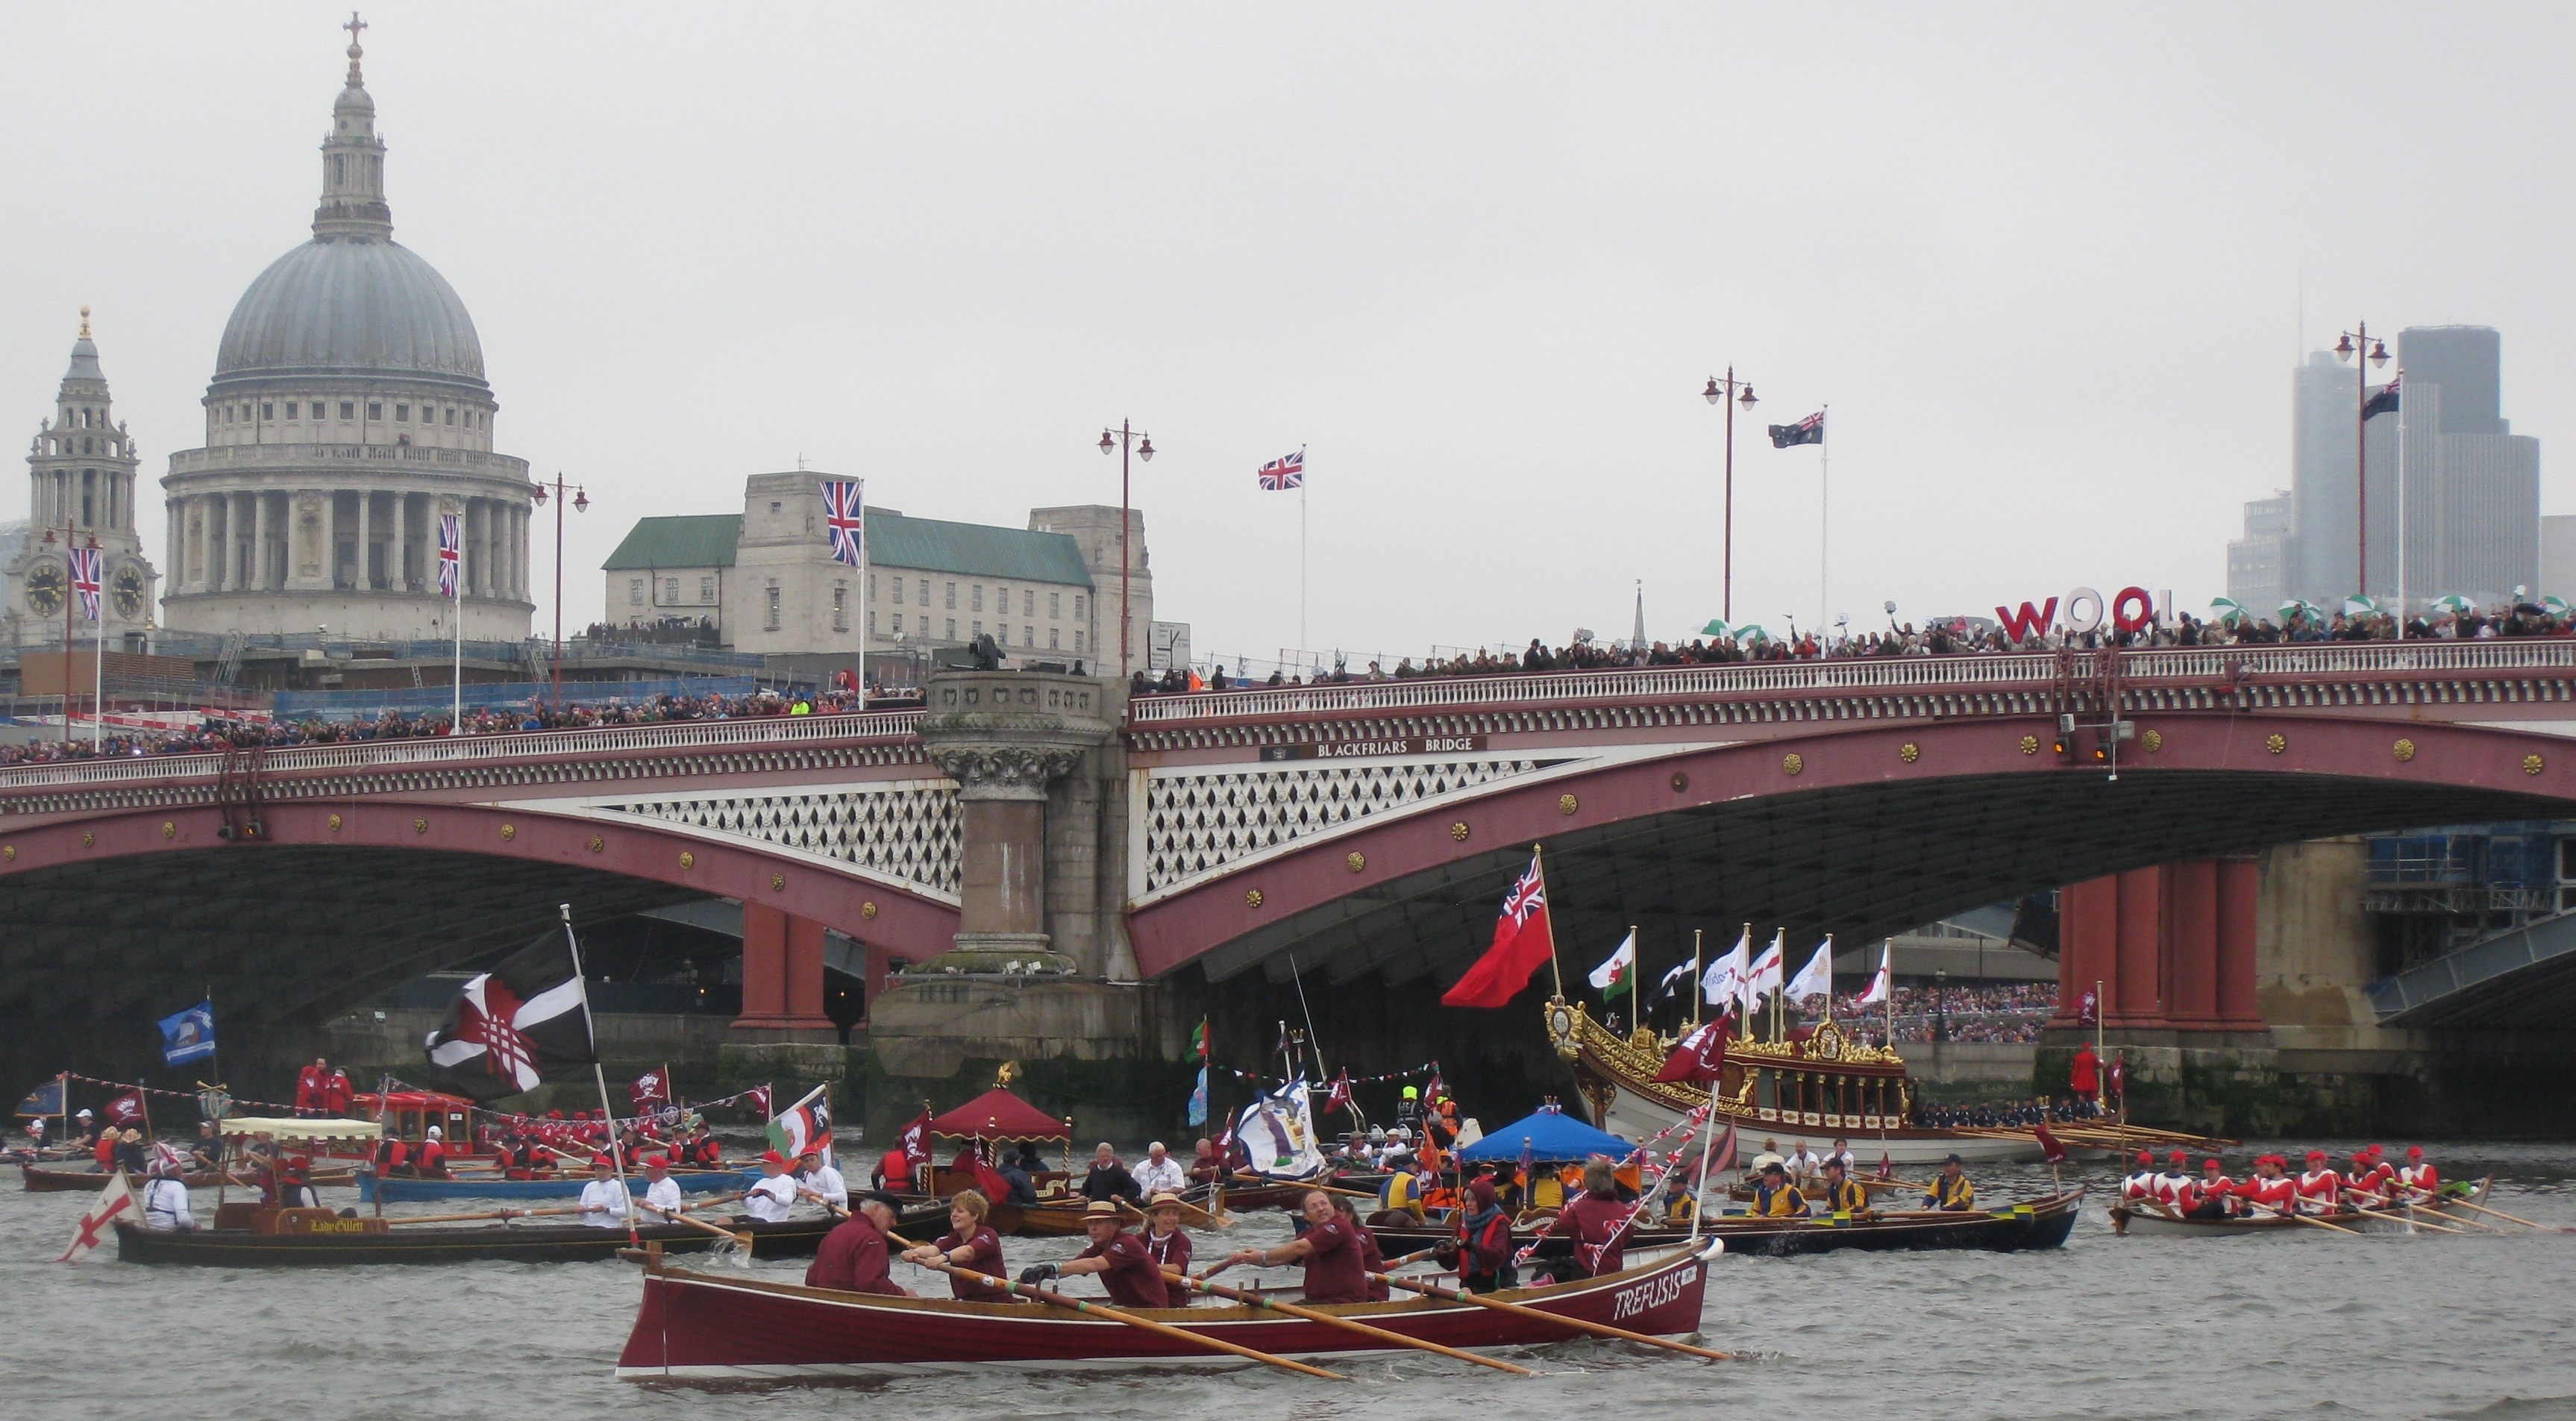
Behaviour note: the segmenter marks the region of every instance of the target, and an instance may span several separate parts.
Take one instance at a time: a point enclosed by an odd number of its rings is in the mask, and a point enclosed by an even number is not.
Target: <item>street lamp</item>
[[[572,509],[585,512],[589,505],[585,489],[578,485],[567,485],[560,470],[553,483],[538,482],[534,491],[534,500],[540,507],[548,503],[550,486],[557,516],[556,555],[554,573],[555,606],[552,673],[552,701],[557,714],[561,712],[564,508],[564,495],[569,489]]]
[[[64,715],[64,743],[70,743],[73,735],[72,693],[73,635],[74,611],[80,600],[71,577],[71,559],[67,557],[61,592],[64,608],[64,642],[62,666]],[[104,607],[98,619],[100,631],[93,659],[94,679],[93,710],[94,730],[93,741],[94,751],[103,745],[103,669]],[[62,530],[65,551],[87,551],[96,559],[100,547],[93,528],[83,549],[77,526],[68,519]],[[55,543],[55,529],[45,529],[41,542],[49,548]],[[103,598],[106,590],[102,584],[99,590]]]
[[[2355,367],[2357,399],[2356,412],[2357,570],[2355,591],[2362,596],[2368,596],[2367,563],[2366,454],[2367,384],[2368,370],[2364,365],[2384,367],[2390,358],[2383,341],[2374,341],[2368,334],[2366,322],[2357,322],[2355,330],[2341,333],[2335,352],[2339,360],[2353,362]],[[2367,362],[2354,361],[2354,357],[2366,348],[2368,352]]]
[[[1733,420],[1738,405],[1748,414],[1757,401],[1749,382],[1739,384],[1730,365],[1724,377],[1710,376],[1702,395],[1710,404],[1724,407],[1726,416],[1724,468],[1724,536],[1721,618],[1731,625],[1732,491]]]
[[[1155,451],[1148,436],[1134,430],[1130,421],[1123,421],[1116,431],[1104,429],[1097,446],[1104,455],[1118,450],[1121,458],[1121,527],[1119,544],[1121,553],[1120,599],[1121,603],[1120,650],[1120,675],[1123,682],[1130,677],[1130,572],[1133,566],[1130,545],[1132,518],[1130,510],[1130,448],[1135,458],[1150,462]]]

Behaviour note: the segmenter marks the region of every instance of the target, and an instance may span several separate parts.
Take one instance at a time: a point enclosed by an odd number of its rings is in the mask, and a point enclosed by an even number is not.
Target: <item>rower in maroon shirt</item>
[[[1246,1248],[1228,1256],[1223,1266],[1246,1264],[1261,1266],[1302,1261],[1305,1266],[1304,1301],[1310,1304],[1357,1303],[1371,1301],[1371,1280],[1367,1275],[1360,1225],[1336,1213],[1332,1196],[1319,1189],[1306,1194],[1300,1209],[1309,1226],[1300,1236],[1274,1249]]]
[[[1134,1308],[1162,1308],[1170,1305],[1167,1286],[1144,1240],[1122,1231],[1122,1214],[1116,1200],[1098,1199],[1087,1204],[1083,1220],[1092,1244],[1073,1259],[1060,1264],[1042,1263],[1021,1271],[1018,1282],[1035,1286],[1061,1276],[1099,1274],[1114,1304]]]
[[[803,1280],[808,1287],[895,1296],[913,1296],[890,1279],[886,1237],[898,1218],[898,1206],[894,1196],[874,1190],[859,1197],[849,1218],[825,1236]]]
[[[1595,1157],[1583,1169],[1584,1192],[1565,1206],[1542,1236],[1568,1236],[1576,1240],[1573,1260],[1578,1276],[1599,1276],[1621,1271],[1624,1266],[1624,1243],[1637,1211],[1619,1198],[1613,1166],[1607,1159]]]
[[[932,1243],[907,1249],[901,1257],[913,1263],[926,1264],[941,1261],[997,1279],[1004,1277],[1004,1259],[997,1233],[986,1223],[991,1203],[979,1190],[965,1189],[954,1195],[949,1210],[950,1232]],[[1015,1302],[1015,1296],[1005,1287],[978,1282],[950,1274],[952,1295],[960,1301]]]
[[[1188,1283],[1173,1281],[1171,1275],[1188,1275],[1194,1244],[1181,1223],[1182,1200],[1177,1194],[1164,1190],[1153,1196],[1148,1211],[1149,1227],[1142,1240],[1159,1273],[1163,1273],[1168,1295],[1167,1306],[1179,1308],[1192,1306],[1192,1294]]]

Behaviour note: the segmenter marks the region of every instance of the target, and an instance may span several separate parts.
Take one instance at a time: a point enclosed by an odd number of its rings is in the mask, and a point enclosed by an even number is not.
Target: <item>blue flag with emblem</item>
[[[1197,1081],[1188,1103],[1186,1123],[1194,1128],[1204,1125],[1208,1117],[1208,1068],[1203,1064],[1198,1073]]]
[[[35,1089],[16,1107],[15,1114],[20,1117],[36,1117],[60,1115],[64,1113],[64,1084],[60,1077],[46,1082]]]
[[[207,1000],[160,1020],[158,1026],[164,1039],[163,1052],[165,1064],[175,1066],[213,1056],[217,1050],[215,1023],[211,1001]]]

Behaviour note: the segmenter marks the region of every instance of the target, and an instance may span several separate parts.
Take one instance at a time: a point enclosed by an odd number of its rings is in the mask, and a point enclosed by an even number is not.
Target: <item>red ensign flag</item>
[[[1534,970],[1553,955],[1540,857],[1534,854],[1532,863],[1505,900],[1491,947],[1441,999],[1445,1006],[1502,1008],[1525,986]]]

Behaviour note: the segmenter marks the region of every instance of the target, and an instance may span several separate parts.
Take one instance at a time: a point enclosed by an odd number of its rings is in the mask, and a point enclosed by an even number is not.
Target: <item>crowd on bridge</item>
[[[1918,626],[1892,620],[1886,630],[1801,631],[1792,624],[1785,639],[1750,624],[1683,642],[1601,643],[1585,635],[1560,648],[1535,638],[1521,651],[1478,649],[1444,657],[1400,658],[1392,669],[1373,659],[1357,670],[1344,662],[1308,677],[1276,669],[1265,679],[1228,675],[1220,664],[1208,673],[1175,668],[1157,677],[1137,672],[1130,690],[1138,696],[1314,684],[1324,685],[1652,667],[1999,654],[2103,647],[2154,648],[2412,640],[2437,641],[2576,636],[2576,609],[2554,598],[2479,609],[2458,598],[2447,609],[2406,617],[2402,630],[2394,613],[2360,608],[2330,612],[2307,604],[2266,618],[2242,609],[2208,620],[2181,613],[2171,627],[2150,627],[2131,632],[2012,631],[1983,618],[1949,617]]]
[[[113,733],[98,741],[77,734],[66,740],[0,745],[0,766],[84,761],[98,759],[219,753],[231,748],[274,748],[439,738],[458,733],[448,708],[420,712],[384,711],[373,719],[265,721],[209,717],[197,726],[181,730]],[[653,725],[859,712],[885,699],[860,688],[842,686],[819,692],[761,690],[750,694],[660,695],[640,698],[566,699],[560,706],[540,699],[514,705],[470,708],[464,713],[463,735],[495,736],[551,730]]]

